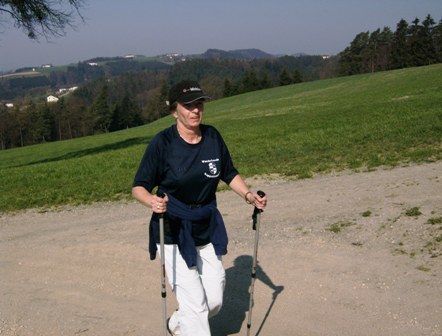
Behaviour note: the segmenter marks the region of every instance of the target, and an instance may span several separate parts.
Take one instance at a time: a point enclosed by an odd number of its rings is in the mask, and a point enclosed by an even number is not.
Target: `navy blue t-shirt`
[[[227,147],[219,132],[214,127],[207,125],[200,125],[202,140],[196,144],[189,144],[180,137],[175,124],[157,134],[149,144],[142,159],[134,180],[133,186],[142,186],[150,192],[156,187],[167,194],[170,194],[182,202],[192,206],[205,205],[214,200],[219,180],[229,184],[238,173],[233,164]],[[192,224],[192,235],[197,246],[206,244],[210,242],[209,233],[209,219]],[[165,229],[165,244],[177,243],[179,228],[179,219],[166,214]],[[158,221],[158,215],[153,213],[151,223],[156,242],[159,242]]]

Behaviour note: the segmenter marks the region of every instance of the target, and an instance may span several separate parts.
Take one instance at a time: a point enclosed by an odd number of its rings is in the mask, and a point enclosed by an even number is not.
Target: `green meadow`
[[[291,178],[307,178],[317,174],[348,169],[362,171],[413,163],[433,162],[442,159],[442,64],[430,66],[310,82],[254,92],[211,102],[206,105],[204,122],[213,125],[219,129],[228,145],[236,166],[244,177],[274,173]],[[46,209],[68,204],[75,205],[95,202],[126,199],[130,197],[132,179],[148,142],[157,132],[173,123],[172,117],[166,117],[148,125],[118,132],[65,141],[0,151],[0,213],[30,208]]]

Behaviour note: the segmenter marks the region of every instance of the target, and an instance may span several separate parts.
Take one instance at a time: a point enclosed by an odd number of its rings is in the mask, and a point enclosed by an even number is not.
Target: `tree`
[[[421,38],[421,31],[422,27],[420,26],[420,22],[419,18],[415,18],[412,23],[414,24],[409,27],[409,50],[411,58],[411,66],[416,66],[424,64],[425,56],[423,42]]]
[[[108,92],[108,87],[106,83],[104,83],[98,96],[94,100],[92,104],[89,109],[93,122],[93,126],[95,131],[104,132],[108,132],[111,123],[112,117],[112,112],[109,106],[108,99],[109,99]]]
[[[428,14],[424,21],[422,23],[422,27],[420,31],[420,38],[422,41],[422,47],[424,50],[424,55],[423,65],[427,65],[432,64],[437,62],[437,54],[434,41],[435,27],[435,22],[433,18]]]
[[[169,110],[167,106],[166,102],[168,99],[169,86],[167,82],[165,81],[163,81],[163,82],[160,89],[159,100],[158,98],[159,106],[159,111],[160,117],[165,116],[169,113]]]
[[[294,84],[303,82],[303,78],[302,73],[298,70],[296,69],[293,74],[292,79],[292,81]]]
[[[442,19],[441,19],[438,24],[439,25],[435,26],[433,33],[433,38],[435,50],[438,62],[442,62]]]
[[[253,69],[246,71],[241,80],[242,86],[242,90],[241,90],[243,93],[248,92],[255,91],[260,89],[260,84],[256,73],[254,69]]]
[[[143,120],[141,114],[141,110],[130,98],[129,93],[126,92],[124,97],[120,103],[116,104],[113,113],[111,123],[109,129],[111,131],[115,131],[127,128],[138,126],[143,124]]]
[[[73,94],[68,96],[68,101],[66,104],[66,115],[68,119],[68,130],[70,138],[73,138],[85,136],[93,134],[93,130],[92,117],[89,113],[89,103],[88,99],[75,94],[76,90]]]
[[[369,59],[369,46],[370,34],[368,31],[359,33],[345,50],[339,54],[340,58],[339,63],[339,73],[342,75],[352,75],[367,72],[369,68],[366,61]]]
[[[364,61],[365,65],[366,71],[371,72],[375,72],[380,71],[387,70],[389,66],[389,57],[391,53],[391,49],[393,34],[389,27],[385,27],[382,31],[379,28],[370,34],[367,47],[366,58]]]
[[[412,66],[419,66],[432,64],[437,60],[436,51],[433,40],[433,31],[435,22],[429,14],[420,26],[418,17],[413,22],[413,24],[410,28],[410,42],[409,47],[411,54]]]
[[[80,10],[85,0],[23,0],[19,1],[13,0],[0,0],[0,17],[4,15],[8,16],[12,20],[15,27],[23,30],[30,39],[38,39],[41,35],[47,38],[51,36],[57,37],[65,35],[65,31],[66,27],[74,27],[75,16],[77,15],[83,20]]]
[[[37,144],[48,141],[52,141],[55,129],[54,124],[55,126],[54,118],[49,109],[47,103],[41,104],[36,104],[33,102],[26,107],[27,112],[26,119],[27,128],[26,126],[24,136],[25,144]]]
[[[265,89],[270,88],[272,87],[272,83],[267,73],[264,73],[260,79],[260,85],[261,89]]]
[[[410,65],[411,60],[410,59],[410,54],[408,48],[408,36],[409,26],[407,20],[401,19],[397,25],[396,30],[393,35],[391,60],[392,64],[392,67],[397,69],[404,68]]]
[[[234,83],[227,78],[226,77],[224,81],[223,96],[225,97],[229,97],[234,95],[237,94],[237,88],[236,88]]]
[[[169,114],[169,108],[166,102],[168,98],[169,85],[168,85],[167,81],[163,81],[160,87],[149,90],[149,95],[144,106],[143,105],[143,110],[142,117],[146,122],[150,122],[161,118]]]
[[[393,39],[393,33],[389,27],[385,27],[382,31],[379,36],[379,46],[377,60],[378,71],[382,71],[390,69],[391,63],[391,57],[390,59],[391,54]]]
[[[289,74],[289,73],[286,68],[284,68],[279,75],[279,85],[282,86],[288,85],[292,84],[292,79]]]
[[[368,57],[368,66],[369,72],[373,72],[377,71],[378,57],[378,53],[380,42],[380,38],[381,32],[379,28],[378,29],[372,32],[369,37],[368,44],[368,49],[367,53]]]
[[[10,136],[7,131],[11,128],[8,122],[10,120],[8,111],[6,107],[2,104],[0,104],[0,149],[2,150],[6,149],[8,145],[11,141]]]

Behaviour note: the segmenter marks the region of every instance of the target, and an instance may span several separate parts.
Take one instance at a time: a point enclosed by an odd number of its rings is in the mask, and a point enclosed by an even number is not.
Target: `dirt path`
[[[428,220],[435,222],[442,217],[442,162],[431,164],[356,174],[328,175],[295,182],[250,180],[252,186],[266,191],[270,199],[269,207],[263,214],[258,258],[260,266],[256,283],[252,327],[252,335],[347,336],[381,335],[400,336],[442,335],[442,223],[427,224]],[[0,335],[161,335],[161,299],[158,261],[152,262],[147,259],[147,222],[150,212],[135,202],[119,202],[67,209],[56,212],[39,213],[32,211],[0,217]],[[218,194],[218,202],[229,232],[229,254],[224,258],[228,282],[224,309],[212,322],[213,336],[245,335],[253,235],[250,220],[252,209],[230,191]],[[168,287],[168,311],[175,309],[174,298]],[[408,216],[406,211],[418,206],[422,215]]]

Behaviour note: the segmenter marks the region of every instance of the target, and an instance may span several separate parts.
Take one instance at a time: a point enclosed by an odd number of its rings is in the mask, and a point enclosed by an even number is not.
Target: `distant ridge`
[[[190,54],[172,53],[154,56],[135,55],[127,56],[99,56],[77,62],[80,63],[101,63],[99,64],[121,61],[131,62],[132,61],[154,61],[163,62],[170,65],[179,62],[190,59],[195,59],[199,58],[206,59],[233,59],[244,60],[269,59],[278,58],[282,56],[294,56],[292,57],[308,56],[308,54],[300,52],[301,53],[294,53],[290,55],[286,54],[270,54],[259,49],[254,48],[246,49],[229,50],[229,51],[214,48],[212,49],[207,49],[203,54]],[[13,70],[0,72],[0,76],[13,73],[18,73],[31,71],[40,67],[38,66],[27,66]],[[59,66],[51,67],[54,69],[63,67],[67,65],[61,65]]]
[[[33,90],[33,94],[44,95],[50,87],[72,87],[81,85],[87,80],[91,80],[103,77],[112,77],[130,73],[142,73],[148,71],[167,71],[177,64],[183,63],[174,70],[171,76],[177,76],[176,72],[195,73],[196,64],[188,61],[197,60],[210,64],[212,75],[227,76],[237,80],[242,75],[242,71],[225,65],[225,61],[229,62],[239,60],[238,64],[271,60],[277,63],[280,56],[274,55],[255,48],[231,50],[227,51],[213,48],[207,49],[204,53],[189,55],[177,53],[171,53],[149,57],[136,54],[128,54],[124,56],[97,56],[74,64],[57,66],[47,65],[42,65],[34,67],[26,67],[19,69],[14,72],[0,73],[0,101],[13,100],[17,97],[27,95],[29,90]],[[312,57],[302,62],[298,60],[284,58],[277,67],[271,70],[273,78],[271,80],[276,83],[278,74],[284,66],[289,70],[298,69],[305,69],[304,79],[309,80],[319,78],[312,69],[318,69],[322,66],[316,58]],[[207,75],[208,69],[199,71],[201,77]],[[222,62],[216,66],[211,63]],[[300,53],[296,55],[306,55]]]
[[[222,50],[218,49],[209,49],[200,56],[203,58],[215,58],[238,59],[243,59],[247,60],[258,59],[274,58],[275,56],[262,51],[258,49],[242,49],[227,51]]]

